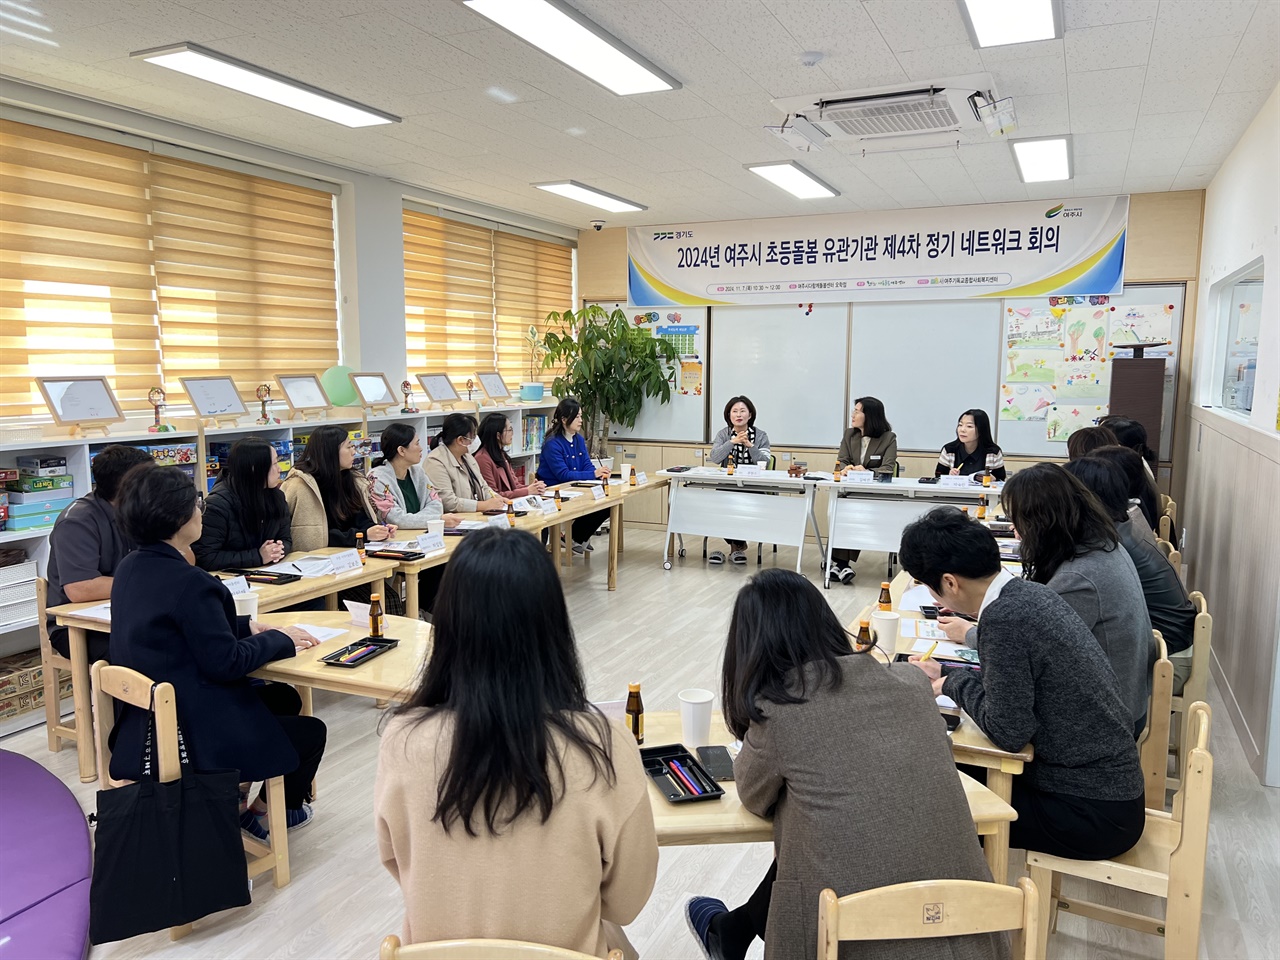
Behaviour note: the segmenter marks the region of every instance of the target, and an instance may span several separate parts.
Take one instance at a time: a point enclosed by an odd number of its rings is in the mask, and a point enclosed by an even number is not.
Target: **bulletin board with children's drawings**
[[[1161,458],[1168,458],[1171,440],[1176,366],[1182,321],[1185,287],[1181,284],[1127,285],[1122,295],[1004,300],[997,440],[1007,454],[1066,455],[1065,442],[1075,430],[1092,425],[1108,413],[1112,370],[1116,359],[1133,356],[1124,344],[1169,340],[1169,346],[1146,349],[1146,356],[1166,359]]]

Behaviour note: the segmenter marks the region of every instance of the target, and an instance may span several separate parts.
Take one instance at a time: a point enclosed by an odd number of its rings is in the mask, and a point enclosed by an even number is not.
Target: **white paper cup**
[[[429,534],[436,534],[443,535],[445,527],[445,523],[443,519],[436,519],[432,520],[428,520],[426,524],[426,529]]]
[[[891,656],[896,652],[896,647],[899,631],[900,615],[896,612],[877,610],[872,613],[871,620],[871,630],[878,646]]]
[[[630,475],[633,469],[631,464],[623,463],[620,468],[621,479],[624,485],[628,483]]]
[[[757,462],[757,466],[762,470],[767,469],[768,465],[768,460],[761,460]]]
[[[696,688],[689,688],[679,692],[682,733],[682,744],[690,749],[710,744],[710,723],[714,694],[708,690]]]
[[[253,591],[233,595],[237,616],[247,616],[251,618],[256,616],[258,612],[259,601],[259,597],[257,593]]]

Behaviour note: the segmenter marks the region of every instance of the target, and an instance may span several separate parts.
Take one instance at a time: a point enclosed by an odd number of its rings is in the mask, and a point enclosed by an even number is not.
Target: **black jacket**
[[[282,540],[286,554],[292,551],[292,531],[288,508],[282,493],[273,491],[279,509],[275,518],[260,525],[260,529],[250,530],[241,500],[228,483],[220,481],[207,498],[201,538],[192,546],[199,566],[209,571],[257,566],[263,563],[260,551],[262,544],[269,540]]]
[[[1131,519],[1116,524],[1121,546],[1130,557],[1138,574],[1152,627],[1160,631],[1170,654],[1187,650],[1194,638],[1196,608],[1190,599],[1177,572],[1166,557],[1149,540],[1135,536],[1132,525],[1135,521]]]
[[[179,722],[192,767],[197,770],[238,769],[241,781],[259,781],[294,771],[300,761],[282,727],[254,692],[246,675],[268,662],[295,656],[293,641],[281,631],[271,630],[249,636],[248,618],[237,618],[231,594],[215,577],[191,565],[172,546],[162,543],[142,546],[126,557],[116,571],[112,591],[110,662],[139,671],[157,682],[171,682],[175,689]],[[110,771],[117,778],[138,779],[148,721],[147,711],[129,706],[118,707]]]

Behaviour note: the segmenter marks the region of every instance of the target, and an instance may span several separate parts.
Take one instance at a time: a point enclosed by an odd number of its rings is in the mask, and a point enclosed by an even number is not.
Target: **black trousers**
[[[859,558],[860,554],[860,550],[854,550],[842,548],[833,548],[832,553],[832,561],[833,565],[837,565],[846,566],[856,562]]]
[[[311,798],[310,790],[323,755],[327,738],[327,728],[319,718],[299,715],[302,704],[300,696],[291,685],[280,683],[267,683],[254,688],[259,697],[276,718],[299,757],[299,764],[294,770],[284,775],[285,804],[288,809],[298,809]],[[258,798],[265,801],[266,788],[264,782]]]
[[[571,526],[573,543],[585,543],[610,516],[610,510],[602,510],[578,518],[573,521]]]
[[[419,601],[419,612],[432,613],[441,582],[447,568],[447,564],[422,570],[418,575]]]
[[[728,960],[741,960],[755,938],[765,939],[767,920],[770,906],[772,887],[777,877],[777,864],[776,859],[769,868],[761,882],[745,904],[713,919],[710,929],[711,936],[718,943],[718,953]]]
[[[1026,777],[1014,777],[1011,804],[1019,815],[1011,825],[1010,846],[1076,860],[1094,860],[1111,859],[1131,849],[1141,838],[1145,824],[1145,802],[1142,794],[1129,801],[1104,801],[1038,791],[1025,783]]]
[[[86,631],[88,661],[90,665],[100,660],[109,660],[109,634],[93,631]],[[69,641],[69,633],[66,627],[50,625],[49,634],[50,643],[54,650],[65,657],[70,658]]]

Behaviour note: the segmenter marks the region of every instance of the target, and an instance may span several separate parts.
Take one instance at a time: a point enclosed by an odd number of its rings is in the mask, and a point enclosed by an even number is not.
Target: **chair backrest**
[[[1208,611],[1206,599],[1200,591],[1190,593],[1190,598],[1197,610],[1193,628],[1192,659],[1192,668],[1181,695],[1184,704],[1206,699],[1213,623],[1213,619]]]
[[[1181,577],[1181,554],[1163,535],[1156,541],[1159,549],[1169,562],[1179,574]]]
[[[837,960],[840,941],[899,940],[957,936],[1015,930],[1012,957],[1032,960],[1038,940],[1039,894],[1033,881],[1023,876],[1017,886],[969,880],[934,880],[903,883],[869,890],[838,898],[832,889],[823,890],[819,898],[818,960]]]
[[[568,949],[522,941],[494,939],[468,939],[428,942],[402,945],[398,936],[390,935],[382,940],[379,955],[380,960],[596,960],[595,956]],[[623,950],[615,949],[608,953],[607,960],[623,960]]]
[[[47,622],[48,581],[44,578],[37,578],[36,583],[37,614],[38,622],[39,644],[43,662],[49,662],[51,657],[60,660],[66,660],[51,647]]]
[[[1168,506],[1172,501],[1168,495],[1163,493],[1158,493],[1159,503],[1159,509],[1162,514],[1166,511]]]
[[[1173,668],[1167,653],[1167,647],[1159,630],[1152,629],[1157,656],[1152,668],[1152,683],[1148,706],[1146,727],[1139,739],[1141,765],[1144,773],[1146,807],[1164,811],[1167,785],[1170,719],[1172,704]]]
[[[98,765],[104,783],[108,788],[121,785],[122,781],[114,781],[109,775],[111,753],[109,743],[114,724],[114,699],[144,710],[150,709],[152,680],[139,672],[120,666],[114,666],[100,660],[92,666],[91,673],[93,703],[95,747]],[[152,754],[158,758],[158,779],[164,783],[181,777],[175,692],[171,683],[155,684],[155,703],[156,733]]]

